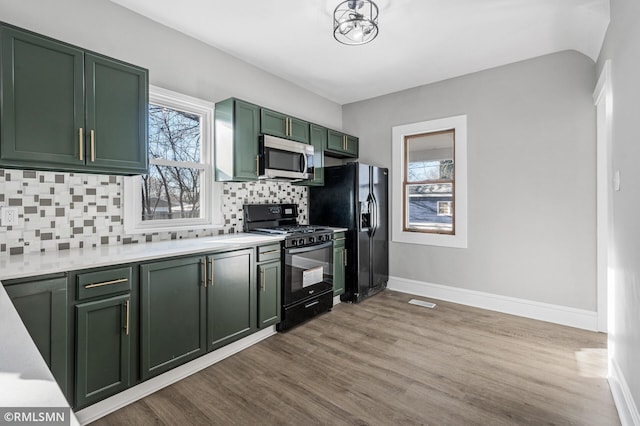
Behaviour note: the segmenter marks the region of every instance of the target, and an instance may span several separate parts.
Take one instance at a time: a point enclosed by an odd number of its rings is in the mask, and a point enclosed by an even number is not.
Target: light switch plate
[[[17,225],[18,221],[19,211],[17,207],[2,207],[0,210],[0,226],[13,226]]]
[[[620,171],[618,170],[616,170],[613,177],[613,181],[614,191],[618,192],[619,191],[620,191],[621,182],[621,178]]]

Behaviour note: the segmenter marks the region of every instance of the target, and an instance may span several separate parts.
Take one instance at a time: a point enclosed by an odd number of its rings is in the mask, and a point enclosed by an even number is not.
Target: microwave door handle
[[[305,173],[306,172],[307,164],[307,158],[306,154],[302,153],[300,157],[300,167],[301,167],[300,171],[301,173]]]

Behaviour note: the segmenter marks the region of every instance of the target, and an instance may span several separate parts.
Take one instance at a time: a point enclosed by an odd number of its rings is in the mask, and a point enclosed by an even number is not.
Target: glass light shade
[[[358,45],[365,44],[373,40],[378,35],[378,7],[373,1],[367,0],[346,0],[337,5],[334,11],[334,20],[333,27],[335,39],[341,43],[348,45]]]

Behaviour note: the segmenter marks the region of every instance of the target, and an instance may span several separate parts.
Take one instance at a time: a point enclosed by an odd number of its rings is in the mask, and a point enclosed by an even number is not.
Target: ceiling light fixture
[[[365,44],[373,40],[378,34],[378,7],[373,1],[367,0],[348,0],[340,3],[334,10],[334,21],[333,26],[335,39],[339,42],[348,45],[358,45]]]

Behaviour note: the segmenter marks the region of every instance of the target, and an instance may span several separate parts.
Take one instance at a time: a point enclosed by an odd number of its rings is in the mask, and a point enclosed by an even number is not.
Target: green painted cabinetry
[[[215,104],[215,181],[255,181],[258,177],[258,138],[260,131],[260,107],[237,99],[231,98]]]
[[[310,142],[314,149],[314,155],[313,159],[314,167],[314,174],[312,179],[296,183],[297,185],[312,186],[320,186],[324,185],[324,155],[327,144],[328,129],[326,128],[312,123],[310,126]]]
[[[0,166],[29,169],[71,171],[128,175],[146,173],[148,160],[147,121],[148,95],[148,72],[144,69],[91,53],[67,44],[4,24],[0,24],[1,94],[2,107],[0,117]]]
[[[281,113],[267,109],[261,107],[261,133],[289,139],[308,144],[310,141],[309,130],[309,123],[303,120],[285,115]]]
[[[129,293],[76,305],[76,395],[75,408],[81,408],[103,399],[127,388],[130,383],[130,326],[131,304]]]
[[[258,263],[257,268],[258,274],[257,279],[258,283],[257,287],[258,295],[258,328],[261,329],[279,323],[281,318],[281,288],[282,274],[281,249],[280,244],[272,244],[258,247]]]
[[[333,284],[334,296],[345,294],[345,271],[347,254],[345,244],[345,232],[336,232],[334,236],[334,246],[333,261],[334,265]]]
[[[67,282],[66,276],[47,279],[5,283],[5,288],[24,324],[29,333],[67,399],[72,400],[69,398],[68,339]]]
[[[254,248],[211,255],[208,270],[207,308],[208,350],[213,350],[246,336],[256,331],[256,295],[254,265]]]
[[[185,259],[164,260],[140,266],[140,338],[141,376],[145,380],[204,354],[206,350],[206,269],[205,257],[190,257]]]
[[[325,153],[330,156],[341,158],[357,158],[359,154],[359,141],[357,137],[351,136],[334,130],[328,129],[328,135],[327,146]]]

